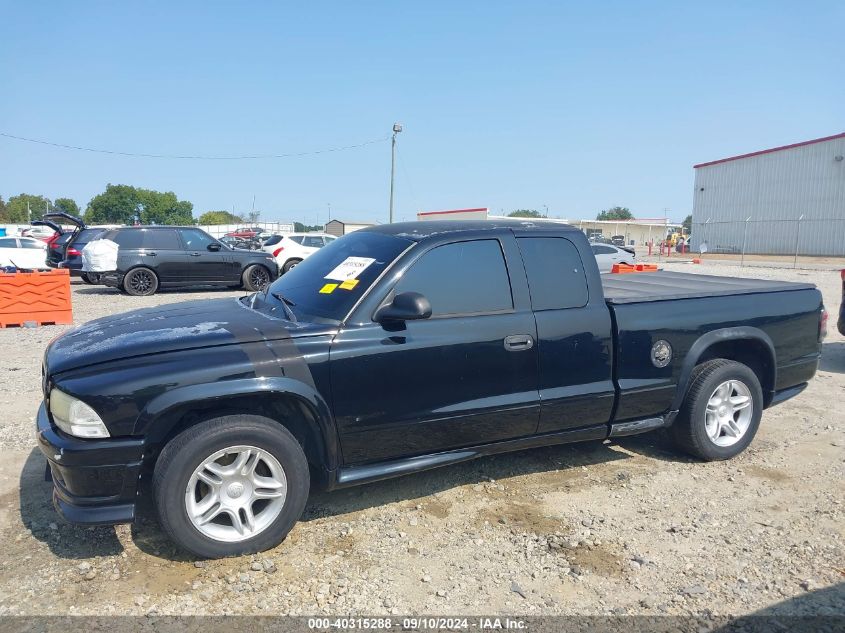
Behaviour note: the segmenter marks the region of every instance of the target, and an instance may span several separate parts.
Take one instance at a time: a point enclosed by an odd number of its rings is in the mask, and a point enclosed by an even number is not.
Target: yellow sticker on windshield
[[[355,288],[360,281],[357,279],[348,279],[344,281],[338,286],[342,289],[347,290],[351,290]]]
[[[331,293],[338,287],[338,283],[326,283],[319,291],[319,293],[323,294],[327,294]]]

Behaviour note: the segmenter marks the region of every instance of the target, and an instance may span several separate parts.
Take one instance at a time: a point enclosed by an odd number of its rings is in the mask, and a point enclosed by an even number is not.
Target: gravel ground
[[[39,400],[40,362],[44,347],[63,327],[0,330],[0,375],[4,376],[0,445],[5,451],[0,471],[0,614],[457,614],[744,614],[766,609],[782,613],[845,614],[845,552],[843,511],[845,458],[845,342],[832,321],[818,376],[801,396],[765,413],[758,437],[746,452],[731,462],[700,464],[675,453],[660,432],[611,442],[553,447],[499,456],[339,492],[313,494],[302,521],[280,547],[260,555],[216,561],[194,561],[172,548],[147,510],[135,526],[81,528],[64,524],[50,507],[50,484],[43,481],[44,460],[33,448],[33,419]],[[74,283],[75,323],[132,308],[237,292],[166,292],[151,298],[131,298],[111,290]],[[815,282],[821,289],[832,316],[838,312],[840,280],[836,271],[747,268],[706,262],[702,265],[670,264],[666,268],[694,272]]]

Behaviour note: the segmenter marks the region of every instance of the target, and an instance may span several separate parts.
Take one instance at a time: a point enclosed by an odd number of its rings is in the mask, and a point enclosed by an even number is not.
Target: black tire
[[[745,450],[753,439],[758,429],[763,409],[763,395],[758,377],[748,366],[734,361],[723,359],[715,359],[698,366],[694,371],[689,389],[678,416],[669,430],[670,435],[679,448],[692,455],[706,461],[713,461],[730,459]],[[718,386],[729,380],[741,382],[747,387],[750,393],[752,410],[750,421],[747,428],[737,442],[729,446],[719,446],[711,439],[706,430],[705,421],[708,402]]]
[[[286,261],[282,268],[282,274],[289,272],[295,266],[303,260],[300,259],[291,259]]]
[[[155,273],[147,267],[139,267],[131,270],[126,274],[123,280],[123,288],[129,295],[136,296],[149,296],[155,294],[159,286],[159,282]]]
[[[178,435],[165,446],[155,465],[153,480],[153,494],[161,526],[175,543],[198,557],[217,558],[260,552],[274,547],[281,543],[301,516],[307,500],[310,484],[310,475],[307,460],[300,444],[289,431],[276,421],[257,415],[230,415],[209,420],[189,428]],[[253,446],[269,453],[282,465],[287,483],[287,493],[280,513],[268,526],[251,538],[236,542],[226,542],[214,539],[202,533],[190,520],[186,506],[186,489],[196,468],[216,452],[234,446]]]
[[[83,272],[80,276],[83,282],[87,284],[94,284],[99,282],[94,280],[93,280],[91,275],[87,272]]]
[[[270,283],[271,277],[270,273],[264,266],[253,264],[246,268],[242,276],[243,285],[247,290],[254,291],[258,291],[262,290]]]

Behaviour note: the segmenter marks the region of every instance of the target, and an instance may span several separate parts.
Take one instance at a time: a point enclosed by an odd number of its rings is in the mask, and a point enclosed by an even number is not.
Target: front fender
[[[194,403],[201,402],[205,406],[217,399],[221,401],[234,396],[247,396],[259,394],[273,394],[283,397],[294,397],[301,401],[312,413],[318,436],[323,440],[325,469],[335,469],[339,463],[337,434],[332,414],[326,402],[314,388],[298,380],[286,377],[256,377],[183,386],[169,390],[148,402],[138,417],[133,434],[145,437],[146,444],[154,445],[162,441],[179,422],[178,417],[169,415],[184,409]]]
[[[735,341],[754,341],[762,345],[768,352],[772,375],[770,384],[775,385],[776,360],[774,343],[766,333],[758,328],[751,326],[738,326],[718,329],[708,332],[695,341],[685,357],[679,377],[676,394],[673,400],[671,409],[675,412],[679,409],[688,390],[692,377],[693,371],[710,348],[717,344]]]

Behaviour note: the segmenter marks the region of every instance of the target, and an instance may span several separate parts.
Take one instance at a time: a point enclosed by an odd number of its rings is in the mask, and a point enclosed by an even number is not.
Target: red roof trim
[[[693,168],[698,168],[722,163],[726,162],[784,150],[822,142],[841,138],[845,138],[845,133],[835,135],[777,147],[753,152],[717,160],[694,165]]]
[[[468,209],[464,209],[450,210],[440,211],[420,212],[417,214],[418,216],[439,215],[445,214],[464,213],[473,212],[488,211],[488,208],[470,208]]]

